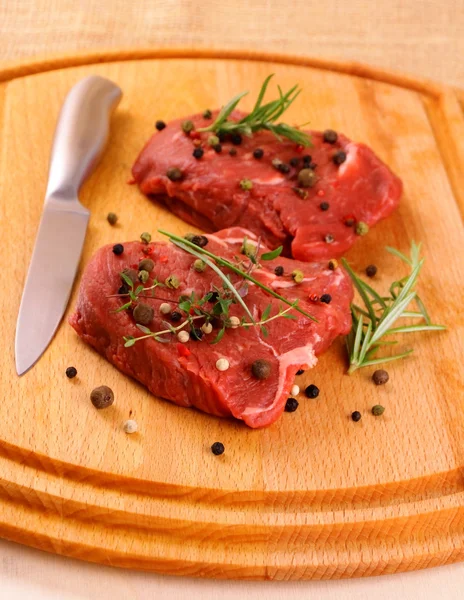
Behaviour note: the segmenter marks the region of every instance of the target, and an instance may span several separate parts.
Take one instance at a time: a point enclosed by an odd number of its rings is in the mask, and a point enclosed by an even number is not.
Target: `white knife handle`
[[[105,146],[109,131],[109,122],[111,114],[119,102],[122,95],[121,89],[112,82],[100,76],[92,75],[81,80],[69,92],[62,107],[56,128],[51,157],[49,176],[46,197],[75,200],[79,189],[86,178],[94,168]]]

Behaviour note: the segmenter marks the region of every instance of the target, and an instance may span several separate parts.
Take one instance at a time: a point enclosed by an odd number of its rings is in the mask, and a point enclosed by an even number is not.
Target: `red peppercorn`
[[[319,296],[315,294],[312,294],[309,298],[311,302],[315,302],[315,303],[319,301]]]
[[[199,139],[200,137],[200,133],[197,131],[191,131],[189,134],[190,138],[193,139]]]
[[[177,343],[176,346],[177,350],[179,355],[183,357],[188,357],[191,353],[191,351],[187,348],[185,344]]]
[[[305,147],[302,145],[297,145],[295,149],[297,151],[295,152],[302,153],[304,151]]]

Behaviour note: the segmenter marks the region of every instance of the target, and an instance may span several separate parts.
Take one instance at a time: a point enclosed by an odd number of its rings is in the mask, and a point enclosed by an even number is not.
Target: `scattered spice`
[[[204,154],[204,150],[200,147],[198,147],[194,149],[193,153],[192,153],[194,158],[199,159],[201,159],[202,158]]]
[[[194,130],[194,125],[192,121],[190,120],[186,120],[181,123],[181,128],[183,132],[187,134]]]
[[[333,235],[329,233],[324,236],[324,241],[328,244],[329,244],[333,243],[335,239]]]
[[[201,330],[204,334],[208,335],[212,332],[213,328],[212,324],[208,322],[206,323],[205,323],[201,326]]]
[[[212,111],[210,109],[206,109],[202,114],[203,118],[207,119],[211,119],[212,117]]]
[[[320,301],[323,303],[329,304],[330,303],[332,299],[331,295],[326,293],[327,294],[323,294],[320,298]]]
[[[300,393],[300,389],[298,385],[294,384],[291,389],[291,392],[290,392],[292,396],[296,396]]]
[[[314,303],[320,302],[319,301],[319,296],[317,294],[313,294],[309,296],[310,301]]]
[[[201,247],[201,248],[205,247],[208,243],[208,239],[206,236],[202,235],[193,235],[189,241],[197,246]]]
[[[345,162],[347,157],[347,153],[341,150],[340,150],[333,155],[332,160],[334,164],[338,166]]]
[[[118,217],[116,213],[110,212],[107,216],[107,220],[109,223],[112,226],[116,224],[118,220]]]
[[[253,157],[256,159],[261,159],[264,155],[264,151],[260,148],[258,148],[253,151]]]
[[[287,399],[285,406],[285,412],[289,412],[291,413],[296,411],[299,405],[299,403],[295,398],[291,397]]]
[[[67,377],[70,379],[74,378],[77,374],[77,370],[75,367],[71,366],[72,367],[68,367],[65,372]]]
[[[206,264],[203,260],[199,259],[196,259],[193,264],[193,268],[195,271],[199,273],[203,272],[206,268]]]
[[[196,149],[196,147],[200,147],[202,146],[202,142],[201,139],[193,139],[193,145]]]
[[[317,177],[313,169],[309,168],[304,168],[298,172],[298,183],[303,187],[313,187],[317,181]]]
[[[219,139],[217,136],[213,135],[208,137],[208,145],[212,146],[213,147],[219,144]]]
[[[381,405],[376,405],[372,407],[372,414],[375,416],[380,416],[384,413],[385,409],[386,408]]]
[[[298,167],[300,163],[300,159],[298,157],[294,157],[289,160],[290,165],[294,168],[296,168]]]
[[[211,303],[216,303],[220,296],[218,292],[217,291],[213,291],[208,293],[208,298],[209,296],[208,302]]]
[[[306,191],[301,188],[297,187],[293,187],[292,189],[300,198],[305,199],[307,198],[308,194]]]
[[[222,148],[221,144],[215,144],[217,145],[213,146],[214,151],[219,154],[220,153],[222,152]]]
[[[236,329],[240,324],[240,320],[239,318],[235,316],[231,316],[229,319],[229,321],[231,328]]]
[[[180,321],[182,317],[181,313],[177,311],[173,311],[170,315],[170,319],[174,322],[176,322]]]
[[[242,136],[239,134],[241,133],[232,133],[230,137],[232,144],[236,145],[240,145],[242,142]]]
[[[165,284],[168,288],[172,289],[176,289],[180,286],[180,282],[176,275],[169,275],[165,280]]]
[[[291,275],[294,282],[298,284],[302,282],[304,278],[304,274],[301,270],[295,269],[297,270],[292,271]]]
[[[347,217],[344,221],[345,226],[350,227],[352,227],[355,223],[355,219],[352,217]]]
[[[309,168],[309,166],[311,163],[312,159],[311,155],[305,155],[301,158],[303,159],[303,163],[305,168]]]
[[[253,188],[253,184],[251,180],[249,179],[242,179],[240,182],[240,186],[243,190],[248,191],[252,189]]]
[[[338,261],[335,259],[330,259],[328,264],[328,268],[333,271],[334,270],[336,270],[338,266]]]
[[[251,368],[252,375],[257,379],[261,380],[265,380],[270,376],[271,372],[271,365],[268,360],[262,359],[257,359],[252,363]]]
[[[284,273],[284,267],[279,265],[275,267],[274,271],[275,275],[280,276],[282,276]]]
[[[146,258],[141,261],[140,262],[138,266],[139,271],[145,270],[144,271],[150,272],[154,269],[155,264],[153,260],[148,258]]]
[[[389,376],[388,372],[382,369],[381,369],[374,371],[372,378],[375,384],[378,385],[383,385],[389,381]]]
[[[150,243],[151,239],[151,234],[147,232],[143,232],[140,236],[142,242],[146,244]]]
[[[183,178],[183,174],[181,170],[177,167],[169,167],[166,172],[166,176],[172,181],[181,181]]]
[[[212,444],[211,449],[212,453],[217,456],[221,455],[224,453],[225,449],[224,444],[223,444],[220,442],[216,442]]]
[[[335,144],[338,138],[338,135],[336,131],[329,129],[328,129],[323,132],[323,141],[330,144]]]
[[[155,124],[156,129],[159,131],[163,130],[166,126],[166,124],[165,122],[161,120],[157,120]]]
[[[144,270],[140,270],[138,274],[138,278],[142,283],[146,283],[147,282],[149,278],[149,274],[148,271]]]
[[[126,283],[123,283],[118,290],[118,294],[123,295],[128,294],[129,290],[129,288]]]
[[[154,309],[150,305],[143,303],[138,303],[133,312],[134,319],[138,324],[146,326],[150,324],[153,320],[154,316]]]
[[[326,211],[328,210],[330,206],[328,202],[321,202],[319,206],[321,210]]]
[[[237,151],[236,148],[230,148],[229,153],[230,156],[233,156],[237,155]]]
[[[377,267],[374,265],[372,264],[367,266],[365,271],[367,276],[371,278],[375,276],[377,273]]]
[[[305,394],[307,397],[312,399],[317,398],[320,392],[319,388],[315,385],[311,384],[305,388]]]
[[[114,394],[112,390],[107,386],[103,385],[96,388],[91,392],[90,397],[92,403],[94,407],[98,409],[102,409],[106,408],[110,406],[114,403]]]
[[[114,245],[112,250],[115,255],[121,255],[124,251],[124,246],[121,244],[119,243]]]
[[[229,369],[230,365],[229,361],[225,358],[221,358],[216,361],[216,366],[217,370],[221,371],[225,371]]]
[[[177,338],[179,342],[184,343],[188,342],[190,338],[190,336],[188,332],[183,330],[177,334]]]
[[[300,375],[304,373],[304,370],[303,369],[299,369],[296,373],[296,375]]]
[[[170,313],[172,308],[171,309],[171,305],[169,303],[163,302],[162,304],[161,302],[159,309],[160,313],[166,315]],[[179,312],[178,314],[180,314]]]
[[[132,434],[138,431],[138,425],[136,421],[132,419],[128,419],[123,425],[123,429],[126,434]]]
[[[354,411],[351,415],[351,419],[355,422],[356,422],[360,421],[362,416],[360,412],[358,411]]]
[[[136,270],[134,269],[129,268],[125,268],[122,273],[123,274],[120,274],[125,276],[125,278],[129,278],[132,283],[135,284],[138,282],[138,274]],[[123,280],[124,282],[124,278],[122,278]]]
[[[355,230],[356,234],[360,236],[362,236],[366,235],[369,231],[369,227],[365,222],[359,221],[356,225]]]
[[[203,337],[203,333],[201,329],[193,327],[190,331],[190,339],[192,339],[194,341],[201,341],[201,340]]]

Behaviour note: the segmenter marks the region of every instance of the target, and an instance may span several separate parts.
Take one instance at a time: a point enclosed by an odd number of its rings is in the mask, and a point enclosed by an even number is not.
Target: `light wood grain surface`
[[[440,6],[440,13],[437,19],[435,2],[391,2],[386,6],[361,2],[340,8],[329,2],[317,9],[293,1],[292,6],[300,5],[297,19],[288,7],[282,8],[279,3],[260,3],[249,6],[241,2],[220,6],[205,1],[201,14],[196,4],[188,2],[139,2],[130,9],[130,18],[120,16],[129,10],[126,3],[112,3],[111,11],[104,3],[80,3],[78,10],[75,3],[8,2],[0,7],[0,57],[15,59],[21,56],[46,53],[52,50],[67,50],[102,47],[156,44],[163,45],[178,44],[232,47],[242,46],[275,49],[362,60],[463,85],[462,63],[458,58],[462,54],[463,2],[450,2]],[[382,598],[382,591],[419,597],[433,598],[434,583],[440,570],[381,580],[371,580],[368,587],[354,587],[341,583],[339,587],[290,586],[285,589],[285,597],[296,598],[315,593],[317,597],[361,597],[367,589]],[[0,573],[5,573],[18,598],[21,588],[25,595],[33,588],[40,598],[39,575],[23,589],[15,574],[24,573],[19,566],[18,555],[36,565],[49,565],[56,579],[61,578],[70,562],[52,560],[30,550],[14,549],[2,541],[0,548]],[[176,585],[176,580],[145,576],[138,580],[134,574],[134,589],[120,590],[120,598],[145,597],[176,588],[180,597],[192,596],[200,589],[197,582],[191,582],[190,587]],[[252,597],[280,597],[284,588],[221,586],[218,582],[214,587],[201,589],[202,596],[228,593]],[[462,567],[448,569],[440,578],[441,594],[448,588],[448,598],[456,598],[457,587],[452,580],[452,573],[462,574]],[[59,589],[70,597],[92,597],[86,592],[79,592],[76,586],[62,584]],[[81,568],[91,582],[99,579],[99,589],[103,570]],[[115,587],[99,597],[116,597],[117,579],[106,574]],[[426,582],[428,577],[428,595],[420,596],[417,592],[418,582]],[[42,597],[52,597],[52,586],[45,590]],[[288,30],[294,31],[297,35],[287,35]],[[231,22],[241,26],[230,27]]]

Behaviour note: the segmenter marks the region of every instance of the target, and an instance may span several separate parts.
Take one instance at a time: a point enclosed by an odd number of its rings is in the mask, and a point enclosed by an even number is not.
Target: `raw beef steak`
[[[195,304],[210,291],[217,293],[203,305],[210,313],[224,296],[221,278],[208,267],[201,273],[193,268],[195,257],[171,243],[152,243],[130,242],[125,244],[122,254],[116,256],[112,246],[105,246],[98,251],[87,266],[82,279],[76,310],[69,320],[79,335],[118,368],[147,386],[152,393],[185,407],[194,406],[205,412],[224,417],[232,416],[255,428],[272,424],[282,413],[297,370],[313,367],[317,356],[324,351],[338,335],[348,333],[351,324],[350,303],[353,294],[350,280],[342,268],[329,269],[327,263],[309,264],[280,257],[260,264],[253,272],[253,277],[291,301],[299,300],[299,306],[316,318],[316,323],[292,309],[295,320],[279,317],[266,324],[268,336],[258,327],[227,327],[221,341],[211,344],[221,327],[221,317],[215,318],[213,332],[201,334],[202,318],[195,319],[193,325],[201,340],[191,336],[184,344],[172,332],[162,336],[166,343],[149,338],[125,348],[124,337],[144,335],[135,325],[136,310],[115,311],[127,302],[127,296],[116,296],[121,285],[121,272],[126,268],[134,279],[141,260],[150,258],[154,264],[145,287],[150,287],[155,279],[169,284],[144,294],[138,301],[154,309],[154,316],[148,327],[154,332],[165,330],[168,324],[177,327],[186,320],[186,309],[179,308],[179,301],[195,292]],[[251,242],[257,238],[250,232],[237,227],[201,238],[207,243],[206,249],[231,261],[241,260],[245,268],[249,264],[248,258],[240,252],[245,235]],[[243,278],[229,271],[231,281],[239,289],[255,320],[259,321],[270,304],[270,316],[277,314],[280,307],[288,308],[250,281],[245,287]],[[253,373],[252,364],[261,359],[269,371],[267,379],[259,379]],[[229,316],[241,318],[245,315],[243,306],[231,303]],[[220,358],[226,358],[230,366],[222,372],[215,366]],[[172,312],[162,315],[161,303],[170,303]],[[299,270],[300,283],[294,282],[291,272]],[[197,317],[193,307],[189,316]]]
[[[174,120],[150,138],[133,167],[133,176],[143,193],[160,199],[180,218],[210,232],[233,226],[242,226],[258,234],[269,247],[284,245],[286,255],[305,261],[328,259],[346,252],[366,229],[389,215],[398,204],[402,189],[402,183],[367,146],[353,142],[340,133],[333,143],[324,141],[323,133],[311,132],[313,146],[304,150],[285,138],[281,142],[269,131],[259,131],[252,136],[235,139],[236,146],[229,139],[215,147],[208,145],[209,133],[183,133],[180,120]],[[189,117],[198,129],[212,123],[199,115]],[[197,153],[200,140],[202,144],[203,156],[195,159],[193,152]],[[167,172],[174,167],[180,170],[174,174],[179,178],[170,179]],[[244,115],[237,112],[232,116],[237,119]],[[303,167],[307,172],[298,178]],[[251,182],[251,189],[241,189],[247,186]]]

